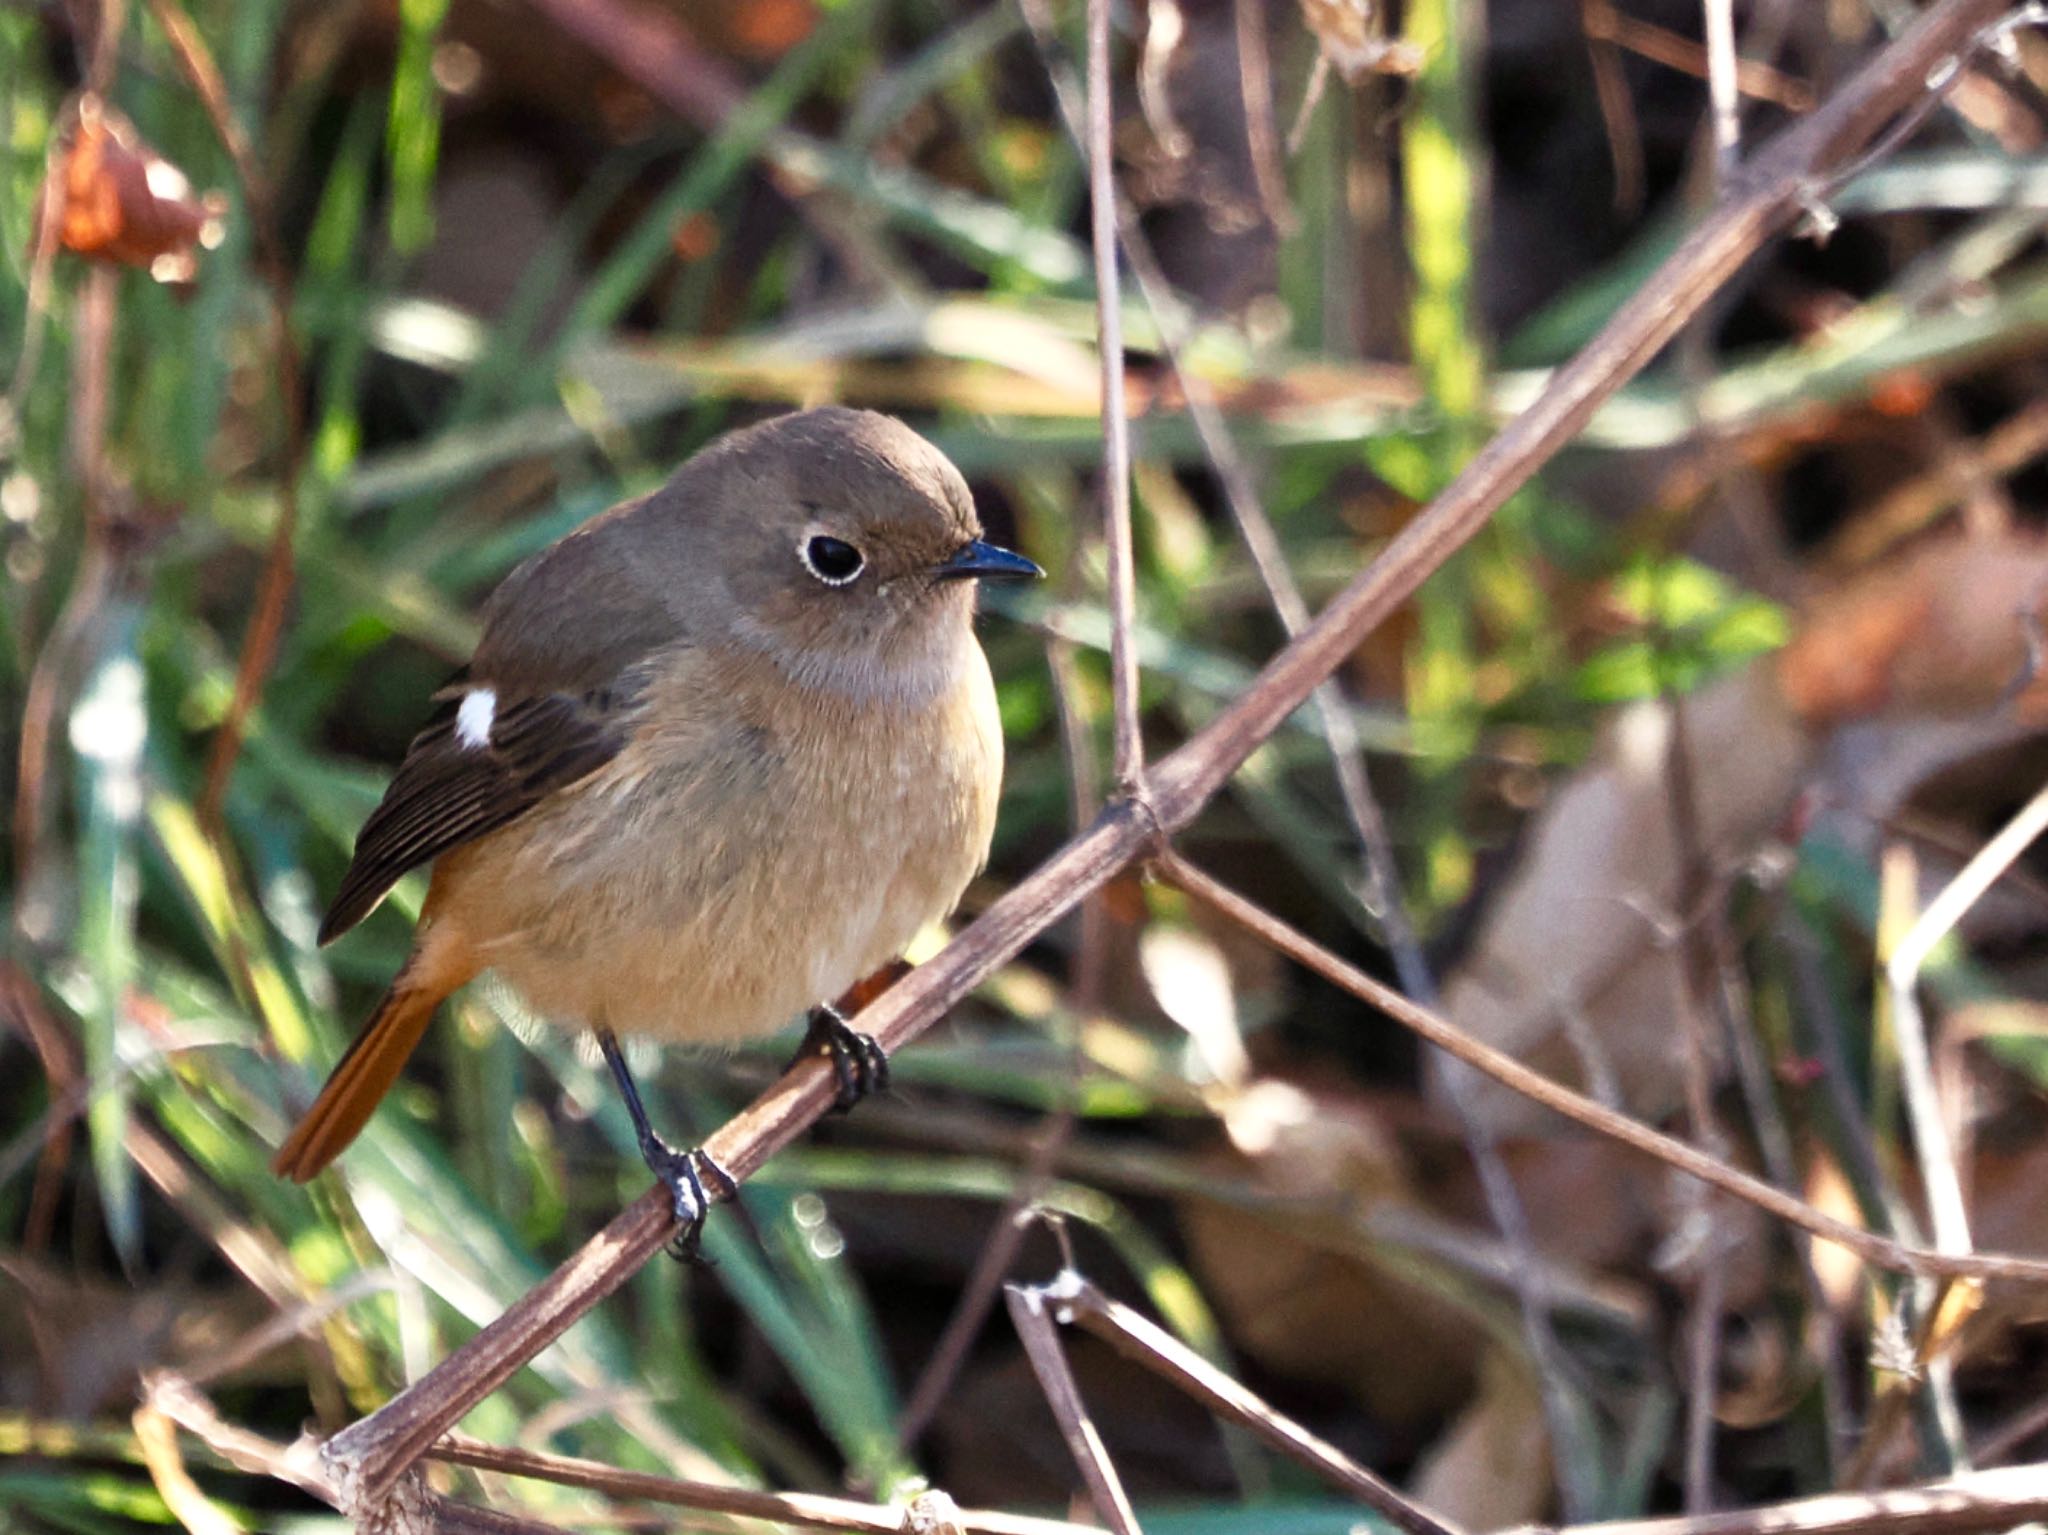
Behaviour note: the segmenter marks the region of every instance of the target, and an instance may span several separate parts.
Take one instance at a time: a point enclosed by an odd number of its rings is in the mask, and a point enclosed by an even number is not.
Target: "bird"
[[[329,944],[362,922],[407,871],[432,866],[409,957],[271,1163],[277,1175],[303,1184],[319,1174],[361,1132],[448,995],[492,970],[548,1022],[593,1034],[631,1114],[643,1159],[668,1190],[683,1252],[693,1252],[707,1212],[706,1178],[732,1192],[732,1180],[699,1149],[677,1150],[654,1131],[618,1038],[723,1044],[771,1034],[808,1015],[804,1051],[830,1057],[841,1110],[887,1083],[887,1056],[832,1007],[833,999],[900,956],[920,929],[950,914],[990,853],[1004,749],[990,668],[972,625],[977,585],[1042,577],[1033,561],[987,541],[964,478],[938,448],[889,415],[834,405],[785,415],[725,435],[686,461],[661,488],[598,515],[513,570],[486,601],[474,656],[446,685],[358,839],[317,937]]]

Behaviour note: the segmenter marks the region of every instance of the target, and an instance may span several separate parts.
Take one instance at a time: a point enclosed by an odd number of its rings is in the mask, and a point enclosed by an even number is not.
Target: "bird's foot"
[[[844,1113],[870,1095],[888,1089],[891,1068],[886,1054],[873,1036],[855,1031],[835,1008],[823,1005],[810,1013],[806,1038],[786,1070],[818,1052],[829,1056],[836,1081],[835,1112]]]
[[[641,1140],[642,1159],[670,1194],[677,1230],[666,1247],[670,1256],[680,1262],[707,1264],[700,1251],[701,1234],[711,1203],[705,1188],[707,1181],[719,1189],[719,1198],[728,1199],[737,1194],[737,1182],[701,1148],[680,1150],[651,1134]]]

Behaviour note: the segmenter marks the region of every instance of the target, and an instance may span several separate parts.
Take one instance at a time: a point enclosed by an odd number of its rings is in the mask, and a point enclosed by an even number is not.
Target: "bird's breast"
[[[469,931],[489,934],[478,947],[542,1015],[566,1025],[698,1040],[732,1040],[774,1031],[900,955],[923,926],[949,913],[988,854],[1003,763],[995,697],[985,660],[973,643],[955,686],[913,707],[806,694],[743,679],[709,705],[699,683],[687,698],[666,698],[657,680],[632,743],[610,766],[524,820],[465,851],[479,866],[460,882],[469,910],[448,912]]]

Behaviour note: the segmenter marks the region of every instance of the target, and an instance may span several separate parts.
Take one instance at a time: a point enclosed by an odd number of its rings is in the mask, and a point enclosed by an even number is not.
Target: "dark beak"
[[[933,576],[943,580],[966,579],[1011,583],[1043,578],[1044,571],[1028,558],[981,540],[973,540],[933,569]]]

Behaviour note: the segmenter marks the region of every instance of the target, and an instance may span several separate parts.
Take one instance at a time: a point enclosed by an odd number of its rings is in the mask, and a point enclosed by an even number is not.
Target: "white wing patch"
[[[459,741],[466,749],[482,749],[488,746],[496,701],[495,692],[490,689],[475,689],[466,694],[459,707],[456,720],[456,733]]]

